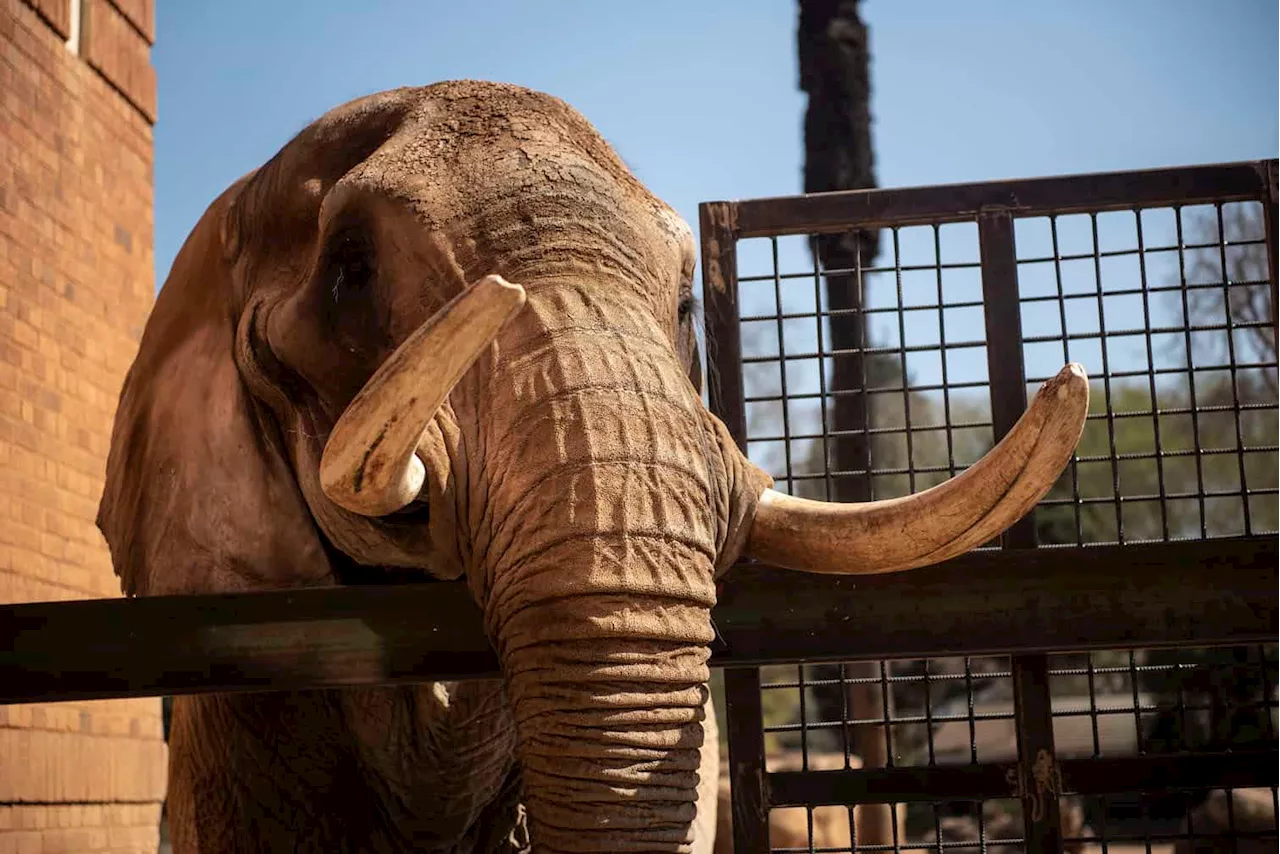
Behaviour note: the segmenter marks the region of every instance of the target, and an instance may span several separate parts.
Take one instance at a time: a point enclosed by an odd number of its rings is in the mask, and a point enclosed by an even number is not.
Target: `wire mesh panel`
[[[1276,345],[1262,203],[1256,201],[1022,219],[1017,223],[1020,302],[1029,383],[1043,380],[1065,359],[1083,362],[1095,378],[1092,410],[1071,474],[1043,504],[1037,516],[1041,545],[1155,541],[1275,533],[1277,514]]]
[[[738,243],[738,260],[740,272],[739,296],[745,315],[742,319],[743,365],[750,457],[778,479],[778,489],[807,497],[831,499],[860,486],[873,498],[896,496],[941,482],[976,460],[993,443],[976,230],[972,223],[895,230],[891,264],[818,271],[816,237],[747,239]],[[862,308],[830,309],[830,280],[862,292]],[[851,325],[864,344],[850,349],[831,346]],[[854,462],[849,468],[837,464],[846,457]]]
[[[1277,424],[1274,215],[1275,162],[996,184],[843,193],[703,206],[711,402],[756,464],[774,476],[778,491],[827,500],[876,500],[922,491],[965,470],[1008,431],[1038,387],[1068,361],[1081,362],[1091,377],[1091,403],[1084,433],[1071,464],[1033,514],[985,548],[1066,548],[1274,536],[1277,530]],[[1245,648],[1152,650],[1135,637],[1133,650],[1047,655],[1011,644],[1003,655],[780,665],[727,674],[733,780],[745,790],[734,810],[738,850],[857,851],[900,850],[1242,850],[1275,842],[1276,652],[1274,644]]]

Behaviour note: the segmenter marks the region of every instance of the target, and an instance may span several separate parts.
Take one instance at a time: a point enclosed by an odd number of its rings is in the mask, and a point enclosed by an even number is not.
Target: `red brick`
[[[137,32],[119,10],[105,0],[82,0],[81,51],[91,65],[101,73],[123,93],[125,97],[152,122],[156,116],[156,85],[154,71],[150,63],[147,39]]]
[[[150,122],[138,102],[154,104],[154,80],[148,57],[154,11],[148,2],[87,0],[85,13],[94,29],[79,56],[66,49],[58,21],[70,21],[68,0],[0,0],[0,602],[42,601],[119,595],[119,584],[94,522],[114,410],[124,372],[136,350],[135,331],[143,323],[152,299],[152,138]],[[0,709],[0,735],[8,739],[4,756],[21,757],[22,780],[1,774],[2,800],[46,800],[49,806],[0,809],[0,850],[103,851],[114,842],[106,827],[134,828],[113,840],[124,847],[153,850],[164,767],[158,701],[145,700],[82,704],[14,706]],[[127,821],[105,808],[57,805],[59,799],[86,802],[137,799],[143,790],[156,800]]]
[[[112,0],[112,3],[144,37],[149,44],[154,44],[154,0]]]

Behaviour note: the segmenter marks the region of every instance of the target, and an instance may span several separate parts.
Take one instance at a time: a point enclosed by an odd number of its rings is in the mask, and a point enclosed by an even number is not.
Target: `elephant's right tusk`
[[[878,574],[910,569],[944,561],[988,542],[1030,511],[1058,479],[1080,439],[1088,409],[1089,389],[1087,376],[1081,366],[1072,362],[1046,383],[1011,431],[989,453],[962,474],[925,492],[900,498],[859,504],[842,504],[808,500],[766,490],[760,500],[745,550],[751,556],[782,567],[811,572],[841,574]]]
[[[348,510],[364,516],[382,516],[399,510],[417,498],[425,480],[425,467],[415,452],[428,425],[459,380],[496,337],[503,326],[526,302],[525,289],[491,274],[470,285],[407,338],[377,370],[344,411],[330,434],[320,462],[320,482],[326,497]]]

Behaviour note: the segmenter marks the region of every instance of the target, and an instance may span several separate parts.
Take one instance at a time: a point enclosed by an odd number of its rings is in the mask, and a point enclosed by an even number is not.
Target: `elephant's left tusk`
[[[859,504],[842,504],[808,500],[765,490],[759,503],[745,551],[757,559],[794,570],[838,574],[873,574],[899,571],[939,563],[990,541],[1032,509],[1051,488],[1071,458],[1081,436],[1088,410],[1089,384],[1083,368],[1073,362],[1043,385],[1028,409],[1002,441],[963,474],[917,495]]]
[[[320,485],[328,498],[347,510],[365,516],[382,516],[399,510],[417,498],[425,480],[425,467],[415,452],[428,425],[459,380],[496,337],[503,326],[526,302],[524,288],[491,274],[470,285],[419,328],[380,366],[339,418],[325,446],[320,465]]]

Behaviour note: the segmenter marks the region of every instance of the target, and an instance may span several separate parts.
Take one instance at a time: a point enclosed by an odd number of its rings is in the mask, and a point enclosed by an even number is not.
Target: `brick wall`
[[[156,108],[155,81],[148,50],[154,37],[154,0],[0,0],[0,602],[43,601],[120,595],[107,551],[94,522],[117,397],[154,296],[152,244],[152,125]],[[0,852],[154,852],[165,781],[165,750],[158,699],[0,707]]]

